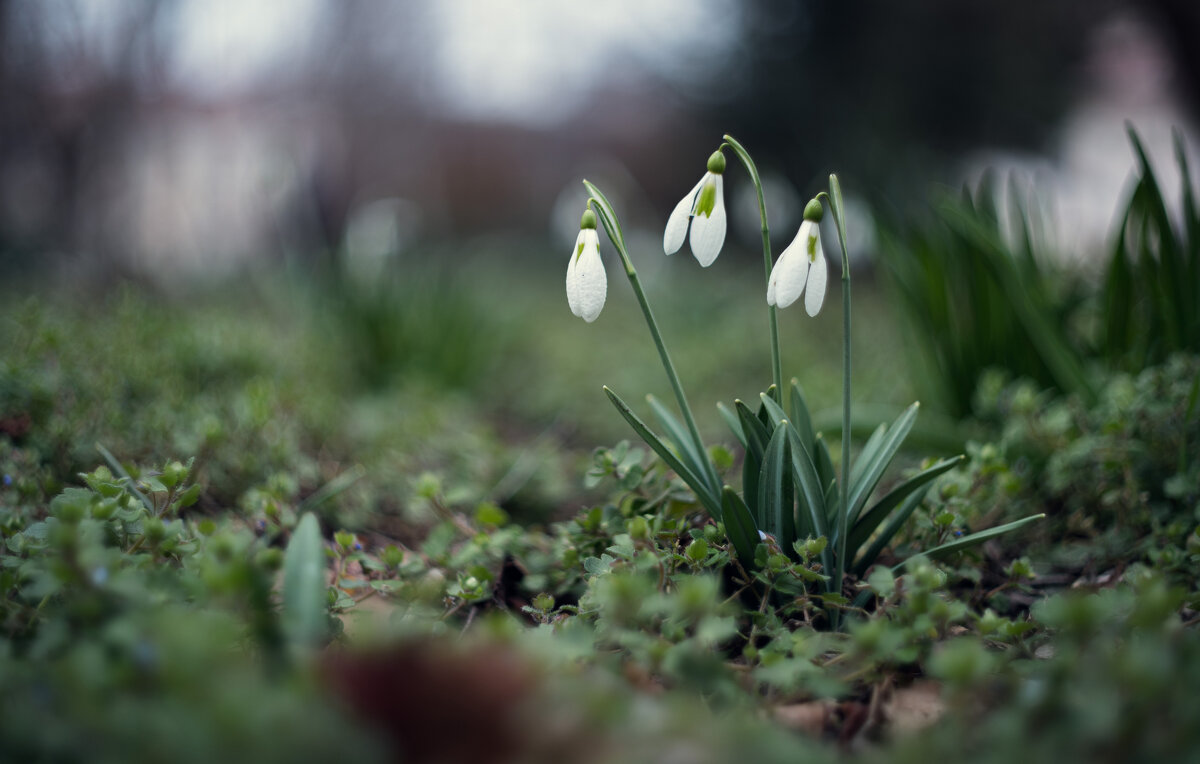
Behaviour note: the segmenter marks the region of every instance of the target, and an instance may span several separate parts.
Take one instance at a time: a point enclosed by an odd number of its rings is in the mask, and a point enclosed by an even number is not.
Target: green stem
[[[610,220],[611,206],[595,186],[585,181],[586,185],[593,194],[597,213],[621,259],[626,274],[642,311],[689,432],[700,453],[705,454],[706,450],[681,383],[661,334],[638,275],[627,252],[621,230],[613,212]],[[712,490],[720,494],[720,481],[710,460],[706,458],[704,462]]]
[[[840,185],[836,175],[830,175],[830,193],[821,192],[818,197],[824,196],[829,201],[839,239],[842,263],[843,317],[843,401],[841,447],[841,507],[838,515],[835,572],[831,582],[834,592],[840,594],[845,570],[847,566],[846,549],[849,516],[851,423],[851,281]],[[841,620],[840,610],[834,616],[835,629]]]
[[[726,135],[722,138],[734,151],[749,173],[757,193],[761,223],[761,231],[765,274],[768,284],[773,267],[773,259],[770,246],[768,223],[762,182],[754,162],[743,146],[730,135]],[[777,308],[770,304],[768,308],[772,362],[772,370],[776,401],[782,402],[783,391],[781,357],[777,316]]]

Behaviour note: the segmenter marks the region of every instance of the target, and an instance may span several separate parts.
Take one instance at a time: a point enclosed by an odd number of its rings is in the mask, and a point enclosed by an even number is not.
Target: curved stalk
[[[619,224],[610,204],[599,189],[585,179],[584,184],[592,195],[589,203],[595,202],[596,211],[618,253],[627,276],[642,311],[690,435],[702,455],[707,453],[679,378],[662,337],[637,273],[630,259]],[[709,459],[705,457],[706,476],[714,492],[720,493],[720,481]]]
[[[727,134],[722,137],[746,168],[756,189],[760,213],[762,245],[766,280],[769,284],[773,263],[769,237],[769,230],[762,182],[754,162],[743,146],[731,136]],[[781,356],[776,306],[769,305],[768,309],[772,362],[772,370],[776,401],[781,403],[783,390]]]

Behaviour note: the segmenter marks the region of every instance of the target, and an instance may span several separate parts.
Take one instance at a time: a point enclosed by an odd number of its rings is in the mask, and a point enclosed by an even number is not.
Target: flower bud
[[[805,207],[803,216],[804,220],[813,221],[818,223],[822,220],[824,211],[823,206],[819,200],[815,198],[808,202]]]
[[[717,174],[723,174],[726,168],[726,159],[721,151],[717,149],[709,158],[707,162],[707,171]]]

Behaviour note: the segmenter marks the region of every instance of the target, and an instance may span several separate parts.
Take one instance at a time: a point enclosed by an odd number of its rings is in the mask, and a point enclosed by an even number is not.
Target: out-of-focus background
[[[297,0],[291,2],[67,0],[0,0],[0,294],[5,302],[2,430],[37,440],[67,473],[90,466],[98,439],[131,459],[201,455],[226,500],[276,470],[288,471],[311,490],[358,462],[390,486],[363,501],[368,513],[398,502],[424,472],[466,474],[470,497],[508,501],[533,484],[532,514],[577,506],[580,465],[555,459],[630,435],[599,390],[606,383],[634,401],[646,392],[671,397],[638,311],[606,240],[610,300],[598,323],[585,326],[568,312],[562,282],[590,178],[612,198],[706,434],[728,439],[713,403],[756,396],[770,378],[757,207],[747,175],[731,158],[726,178],[731,233],[716,265],[702,271],[686,252],[663,258],[660,241],[666,217],[728,131],[750,150],[763,173],[776,255],[792,237],[803,205],[836,170],[847,193],[851,256],[856,268],[856,396],[888,408],[924,397],[928,419],[968,415],[978,371],[998,361],[985,355],[955,368],[937,344],[947,324],[903,334],[896,319],[904,278],[879,283],[883,253],[911,259],[937,201],[948,189],[998,187],[999,215],[1025,215],[1045,267],[1099,271],[1106,259],[1136,161],[1124,125],[1132,121],[1176,201],[1172,128],[1193,151],[1200,90],[1200,8],[1187,0],[1054,2],[687,0],[615,0],[598,6],[555,2]],[[801,377],[817,410],[835,410],[840,400],[840,295],[835,285],[815,321],[798,309],[781,312],[785,375]],[[1007,346],[951,310],[941,320],[963,328],[967,351],[1028,347],[1017,333]],[[1011,354],[999,361],[1065,390],[1070,380]],[[919,325],[927,296],[908,291]],[[945,279],[951,304],[963,280]],[[920,379],[936,362],[942,383]]]
[[[179,277],[218,279],[247,266],[324,258],[372,259],[449,241],[449,260],[489,249],[506,258],[542,262],[546,244],[563,249],[579,214],[582,175],[604,183],[630,226],[653,236],[726,131],[752,151],[766,176],[776,234],[785,241],[800,205],[835,169],[854,198],[900,212],[934,180],[956,185],[986,166],[1019,168],[1049,194],[1068,247],[1091,246],[1103,237],[1131,162],[1121,123],[1133,119],[1152,148],[1166,146],[1171,125],[1192,133],[1200,89],[1200,10],[1185,0],[1073,2],[833,2],[620,0],[597,7],[538,0],[510,4],[473,0],[432,3],[297,0],[293,2],[60,0],[5,0],[0,3],[0,240],[6,281],[24,268],[57,268],[74,275],[119,272],[166,282]],[[754,253],[758,227],[744,175],[731,171],[732,250]]]

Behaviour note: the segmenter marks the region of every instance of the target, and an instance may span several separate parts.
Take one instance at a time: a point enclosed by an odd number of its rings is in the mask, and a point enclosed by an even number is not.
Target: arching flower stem
[[[699,453],[704,454],[706,450],[682,386],[637,273],[629,256],[620,226],[612,207],[604,195],[594,184],[584,179],[584,184],[591,195],[587,205],[595,211],[620,257],[627,276],[643,314],[690,435]],[[704,459],[707,473],[704,477],[708,480],[715,495],[719,495],[721,488],[720,481],[710,459]]]
[[[761,179],[754,162],[744,147],[730,135],[726,134],[722,137],[725,142],[722,147],[727,146],[732,149],[747,170],[756,189],[760,214],[762,245],[766,278],[769,282],[773,266],[773,257],[771,251],[768,222]],[[774,391],[777,402],[781,402],[783,390],[781,356],[777,315],[775,305],[769,305],[768,310]]]

